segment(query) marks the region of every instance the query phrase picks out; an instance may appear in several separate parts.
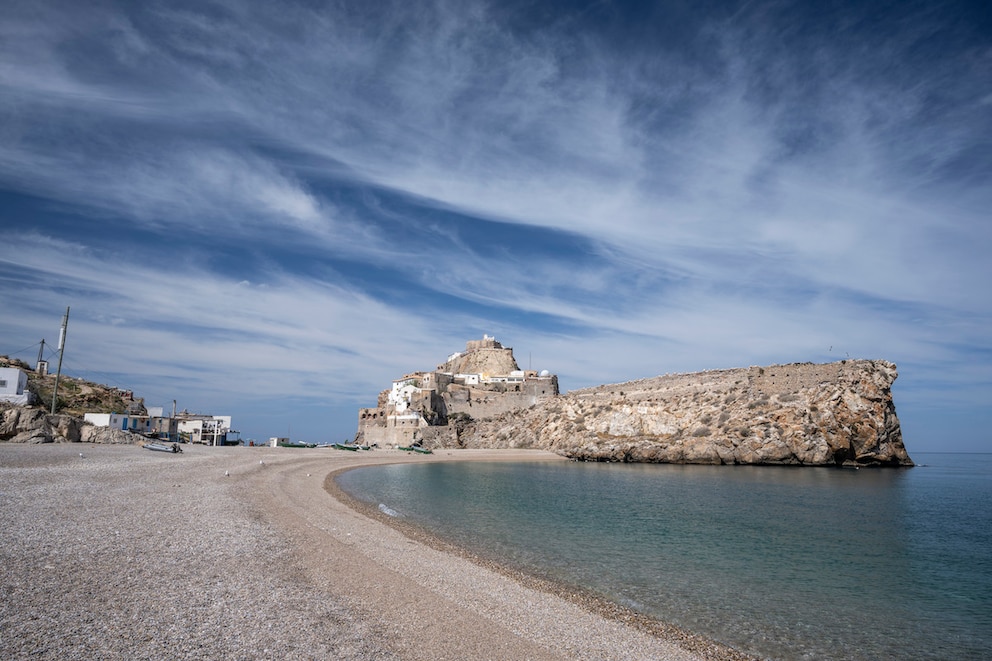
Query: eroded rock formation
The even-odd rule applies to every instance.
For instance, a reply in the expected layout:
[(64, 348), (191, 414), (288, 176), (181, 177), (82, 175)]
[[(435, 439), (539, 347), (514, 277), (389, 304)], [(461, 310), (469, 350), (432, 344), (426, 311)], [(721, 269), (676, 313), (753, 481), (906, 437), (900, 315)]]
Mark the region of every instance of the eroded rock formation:
[(35, 407), (10, 406), (0, 409), (0, 441), (19, 443), (36, 443), (72, 442), (123, 444), (137, 443), (147, 440), (140, 436), (126, 431), (104, 427), (96, 427), (83, 421), (77, 417), (65, 414), (49, 414), (43, 409)]
[(471, 340), (466, 343), (466, 351), (453, 354), (445, 363), (438, 366), (437, 371), (452, 374), (506, 375), (519, 369), (511, 348), (504, 347), (495, 338), (485, 335), (482, 340)]
[(454, 433), (437, 435), (437, 442), (465, 447), (531, 447), (547, 449), (580, 460), (709, 464), (870, 465), (909, 466), (913, 463), (905, 450), (890, 388), (897, 376), (896, 365), (882, 360), (849, 360), (826, 364), (801, 363), (666, 376), (569, 392), (527, 408), (484, 419), (473, 420)]
[(43, 404), (34, 406), (23, 406), (0, 403), (0, 442), (31, 443), (76, 442), (120, 444), (144, 442), (144, 437), (124, 430), (99, 427), (84, 422), (83, 417), (86, 412), (103, 413), (125, 411), (138, 415), (147, 413), (142, 399), (135, 399), (132, 392), (63, 375), (58, 398), (58, 413), (53, 415), (48, 413), (54, 389), (55, 376), (47, 374), (39, 374), (23, 361), (0, 355), (0, 367), (14, 367), (20, 369), (27, 375), (28, 389), (33, 395), (32, 399)]

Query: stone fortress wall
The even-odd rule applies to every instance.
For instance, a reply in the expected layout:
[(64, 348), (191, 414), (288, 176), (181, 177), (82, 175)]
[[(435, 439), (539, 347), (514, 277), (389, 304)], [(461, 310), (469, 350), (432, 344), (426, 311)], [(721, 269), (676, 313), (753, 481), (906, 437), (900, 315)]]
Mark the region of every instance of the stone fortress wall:
[(457, 435), (451, 421), (490, 417), (534, 405), (543, 400), (559, 394), (557, 377), (546, 372), (519, 369), (511, 348), (502, 346), (495, 338), (485, 336), (480, 340), (467, 341), (465, 351), (453, 354), (433, 371), (408, 374), (394, 382), (393, 388), (379, 393), (376, 407), (360, 409), (357, 440), (362, 443), (392, 446), (406, 446), (427, 441), (437, 444), (455, 442)]

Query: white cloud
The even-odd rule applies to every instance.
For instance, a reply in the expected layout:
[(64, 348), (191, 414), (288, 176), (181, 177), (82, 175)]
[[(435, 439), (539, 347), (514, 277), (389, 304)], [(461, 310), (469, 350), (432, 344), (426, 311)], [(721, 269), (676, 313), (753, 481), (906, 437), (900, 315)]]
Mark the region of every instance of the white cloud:
[[(654, 363), (661, 370), (833, 357), (828, 348), (928, 365), (988, 351), (990, 226), (984, 219), (991, 202), (988, 187), (952, 172), (986, 135), (981, 93), (964, 93), (984, 75), (975, 64), (957, 81), (948, 62), (905, 74), (882, 75), (920, 36), (915, 32), (869, 45), (865, 58), (820, 39), (798, 54), (765, 37), (751, 10), (702, 30), (715, 47), (697, 62), (673, 47), (611, 52), (598, 38), (550, 29), (526, 35), (501, 24), (488, 4), (435, 2), (366, 13), (359, 8), (220, 3), (211, 9), (110, 11), (46, 10), (42, 21), (15, 15), (1, 27), (0, 180), (7, 188), (55, 202), (97, 226), (108, 216), (163, 236), (188, 233), (233, 243), (320, 253), (399, 272), (412, 283), (479, 308), (432, 301), (420, 310), (295, 273), (290, 260), (248, 265), (252, 276), (217, 277), (194, 264), (172, 273), (92, 248), (53, 243), (27, 219), (8, 215), (0, 258), (31, 273), (32, 296), (5, 291), (10, 306), (34, 311), (7, 326), (24, 330), (75, 295), (94, 356), (124, 356), (156, 365), (156, 376), (202, 384), (204, 394), (219, 377), (248, 398), (248, 374), (261, 372), (288, 393), (304, 378), (322, 392), (348, 396), (379, 389), (398, 368), (428, 367), (465, 341), (464, 330), (496, 326), (530, 344), (581, 385), (627, 376)], [(547, 230), (548, 245), (521, 251), (475, 243), (431, 218), (431, 209), (459, 212), (466, 224), (487, 219)], [(329, 189), (342, 182), (425, 205), (403, 216), (364, 198), (362, 207)], [(438, 235), (438, 245), (399, 241), (382, 221)], [(557, 230), (594, 253), (576, 265), (553, 239)], [(568, 331), (548, 331), (538, 322), (489, 319), (506, 309), (512, 318), (549, 317)], [(176, 365), (208, 365), (207, 374)]]
[[(33, 300), (29, 311), (25, 310), (25, 328), (44, 329), (68, 302), (72, 307), (72, 363), (83, 368), (130, 375), (141, 380), (148, 397), (173, 399), (168, 390), (181, 382), (184, 395), (206, 401), (235, 392), (248, 399), (298, 391), (298, 383), (304, 376), (319, 383), (322, 397), (373, 397), (405, 355), (418, 355), (418, 345), (426, 347), (435, 331), (425, 320), (332, 285), (280, 272), (259, 274), (265, 285), (246, 285), (193, 268), (169, 272), (117, 256), (101, 256), (37, 236), (9, 236), (0, 253), (0, 259), (12, 269), (40, 274), (40, 279), (25, 281), (19, 295)], [(24, 309), (24, 305), (5, 294), (5, 307)], [(154, 383), (161, 377), (168, 385), (164, 389)]]

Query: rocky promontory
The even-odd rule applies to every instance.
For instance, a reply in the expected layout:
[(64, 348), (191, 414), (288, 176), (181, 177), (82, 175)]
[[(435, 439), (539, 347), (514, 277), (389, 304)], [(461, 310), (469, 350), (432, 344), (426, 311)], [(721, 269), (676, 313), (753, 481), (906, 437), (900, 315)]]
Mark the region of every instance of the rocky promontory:
[(83, 421), (85, 412), (145, 412), (143, 400), (134, 398), (132, 392), (62, 375), (57, 400), (57, 414), (50, 413), (56, 377), (49, 374), (39, 374), (25, 362), (0, 355), (0, 367), (12, 367), (20, 369), (26, 374), (31, 399), (39, 404), (29, 406), (17, 405), (0, 402), (0, 442), (28, 443), (77, 442), (123, 444), (145, 441), (145, 437), (122, 430), (95, 426)]
[(137, 443), (148, 439), (124, 430), (94, 426), (73, 415), (65, 414), (51, 414), (38, 407), (31, 407), (0, 405), (0, 441), (31, 444), (61, 442), (77, 442), (119, 444)]
[(881, 360), (846, 360), (827, 364), (799, 363), (670, 375), (573, 391), (538, 403), (533, 406), (487, 418), (460, 420), (455, 431), (430, 435), (433, 444), (477, 448), (517, 447), (546, 449), (578, 460), (699, 464), (761, 464), (819, 466), (913, 466), (905, 447), (890, 388), (898, 375), (895, 364)]

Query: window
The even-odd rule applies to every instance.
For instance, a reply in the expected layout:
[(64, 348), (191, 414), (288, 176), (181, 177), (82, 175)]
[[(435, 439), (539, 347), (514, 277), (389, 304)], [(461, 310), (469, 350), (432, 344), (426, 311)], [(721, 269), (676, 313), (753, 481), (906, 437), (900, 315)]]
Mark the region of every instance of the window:
[(6, 388), (7, 386), (7, 381), (4, 379), (0, 379), (0, 388)]

